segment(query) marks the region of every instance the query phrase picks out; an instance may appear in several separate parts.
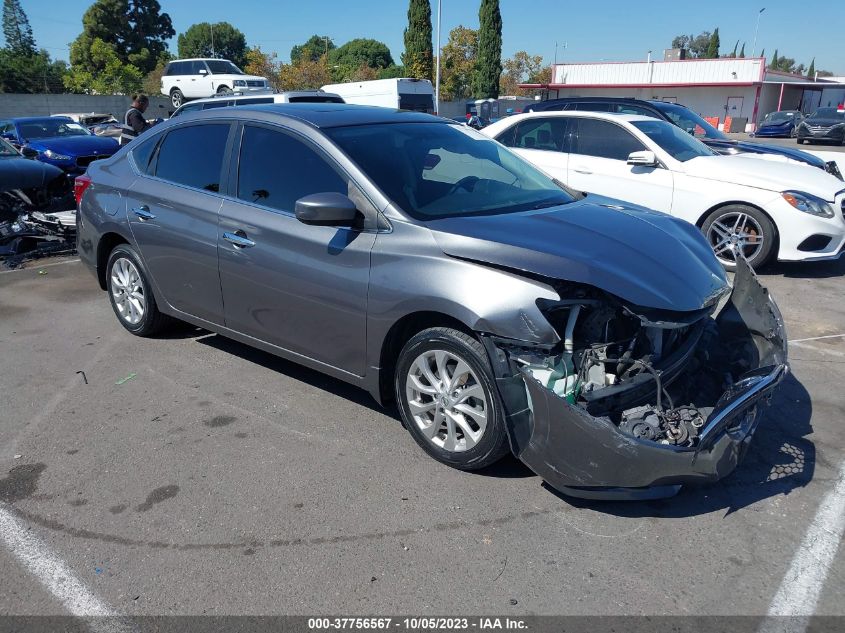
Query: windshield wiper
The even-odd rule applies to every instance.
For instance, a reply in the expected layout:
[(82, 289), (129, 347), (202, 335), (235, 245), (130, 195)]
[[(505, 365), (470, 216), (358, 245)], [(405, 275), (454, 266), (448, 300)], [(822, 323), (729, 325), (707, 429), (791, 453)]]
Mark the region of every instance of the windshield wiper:
[(568, 203), (565, 201), (547, 201), (541, 202), (536, 204), (529, 209), (531, 210), (537, 210), (557, 206), (561, 206)]

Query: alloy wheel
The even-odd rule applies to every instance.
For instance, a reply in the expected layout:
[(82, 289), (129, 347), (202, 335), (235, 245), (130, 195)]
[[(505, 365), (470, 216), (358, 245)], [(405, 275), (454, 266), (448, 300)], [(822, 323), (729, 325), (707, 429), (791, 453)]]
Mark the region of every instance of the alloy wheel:
[(143, 284), (138, 270), (133, 262), (126, 258), (120, 257), (114, 261), (111, 271), (110, 282), (110, 289), (115, 305), (120, 316), (127, 324), (135, 326), (143, 319), (146, 312), (146, 299)]
[(406, 381), (406, 394), (408, 407), (414, 422), (422, 433), (433, 445), (450, 452), (463, 452), (476, 446), (485, 432), (489, 409), (487, 395), (476, 374), (466, 361), (451, 352), (436, 349), (423, 352), (410, 365)]
[(742, 253), (747, 261), (751, 261), (760, 253), (765, 239), (761, 226), (752, 216), (747, 213), (739, 211), (731, 211), (717, 217), (710, 226), (707, 237), (717, 258), (724, 263), (735, 264), (738, 251)]

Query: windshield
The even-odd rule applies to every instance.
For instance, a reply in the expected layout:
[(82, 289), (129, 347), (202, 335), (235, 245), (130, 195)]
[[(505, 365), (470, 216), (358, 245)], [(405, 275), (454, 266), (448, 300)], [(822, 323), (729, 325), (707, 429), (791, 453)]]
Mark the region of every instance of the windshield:
[(421, 220), (517, 212), (569, 203), (576, 199), (554, 181), (497, 143), (465, 126), (439, 123), (397, 123), (336, 128), (326, 130), (326, 134), (346, 152), (390, 199), (414, 218)]
[(662, 102), (652, 102), (655, 106), (669, 118), (675, 125), (697, 138), (728, 140), (729, 138), (698, 115), (692, 111), (685, 107), (674, 104)]
[(645, 134), (665, 151), (678, 161), (685, 162), (696, 157), (717, 155), (714, 151), (676, 126), (663, 121), (636, 121), (631, 124)]
[(21, 137), (29, 140), (59, 137), (84, 136), (92, 135), (82, 125), (66, 119), (56, 118), (45, 118), (43, 119), (21, 121), (17, 125)]
[(5, 139), (0, 138), (0, 156), (20, 156), (16, 149), (8, 143)]
[(205, 63), (207, 64), (211, 74), (228, 74), (243, 75), (244, 73), (236, 66), (231, 62), (227, 60), (206, 60)]
[(779, 111), (777, 112), (773, 112), (766, 115), (763, 120), (764, 123), (774, 123), (786, 121), (794, 120), (796, 116), (796, 112), (790, 111)]
[(835, 108), (820, 108), (815, 112), (807, 118), (813, 119), (817, 118), (822, 119), (841, 119), (845, 120), (845, 111), (840, 112)]

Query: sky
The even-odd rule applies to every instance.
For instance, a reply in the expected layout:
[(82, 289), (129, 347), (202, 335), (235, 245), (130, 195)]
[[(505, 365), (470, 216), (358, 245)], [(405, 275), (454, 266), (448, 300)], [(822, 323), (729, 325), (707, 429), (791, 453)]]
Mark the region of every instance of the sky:
[[(645, 60), (650, 49), (658, 60), (677, 34), (696, 34), (719, 27), (722, 53), (732, 51), (735, 41), (746, 42), (746, 52), (750, 57), (759, 8), (766, 8), (760, 16), (757, 53), (764, 49), (769, 59), (777, 47), (780, 53), (808, 66), (814, 56), (817, 70), (826, 69), (845, 76), (845, 47), (841, 36), (845, 19), (845, 0), (816, 0), (807, 11), (793, 0), (760, 0), (753, 3), (741, 0), (642, 2), (607, 0), (596, 2), (553, 0), (500, 0), (503, 23), (503, 58), (521, 50), (544, 57), (547, 64), (553, 62), (557, 42), (557, 61), (624, 61)], [(407, 23), (407, 0), (237, 0), (159, 0), (163, 10), (170, 15), (177, 34), (186, 30), (192, 23), (228, 21), (245, 33), (248, 45), (257, 45), (267, 52), (276, 51), (282, 61), (288, 61), (291, 47), (314, 34), (329, 35), (338, 46), (358, 36), (386, 42), (398, 64), (403, 50), (403, 31)], [(68, 59), (67, 46), (81, 32), (81, 19), (91, 0), (20, 0), (29, 17), (38, 46), (47, 48), (55, 59)], [(442, 44), (447, 40), (449, 30), (458, 25), (477, 28), (479, 0), (442, 0)], [(436, 29), (436, 0), (432, 0), (432, 18)], [(175, 37), (169, 46), (176, 53)]]

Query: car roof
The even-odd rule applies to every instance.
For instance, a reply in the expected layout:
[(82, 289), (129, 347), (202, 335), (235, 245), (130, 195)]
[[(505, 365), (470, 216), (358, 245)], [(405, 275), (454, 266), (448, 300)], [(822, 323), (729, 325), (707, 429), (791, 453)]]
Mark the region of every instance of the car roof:
[(517, 114), (499, 121), (509, 121), (513, 119), (542, 118), (554, 117), (573, 118), (590, 118), (614, 121), (622, 120), (629, 122), (650, 121), (661, 120), (642, 115), (624, 114), (578, 110), (561, 111), (554, 110), (550, 111), (540, 111)]
[(338, 93), (328, 92), (318, 89), (313, 90), (300, 90), (269, 93), (249, 94), (223, 94), (191, 100), (178, 108), (182, 109), (191, 104), (211, 103), (223, 101), (250, 101), (270, 98), (274, 98), (306, 96), (321, 96), (339, 98), (343, 99)]
[(65, 118), (72, 121), (70, 117), (66, 115), (55, 115), (53, 116), (27, 117), (20, 117), (9, 119), (10, 121), (18, 123), (34, 122), (54, 119), (58, 119)]
[(384, 123), (397, 123), (420, 122), (454, 124), (454, 121), (423, 113), (404, 111), (389, 108), (335, 103), (282, 103), (276, 104), (244, 105), (232, 107), (210, 109), (184, 115), (194, 120), (212, 118), (246, 118), (251, 117), (271, 120), (277, 116), (296, 119), (306, 122), (318, 128), (327, 128)]

